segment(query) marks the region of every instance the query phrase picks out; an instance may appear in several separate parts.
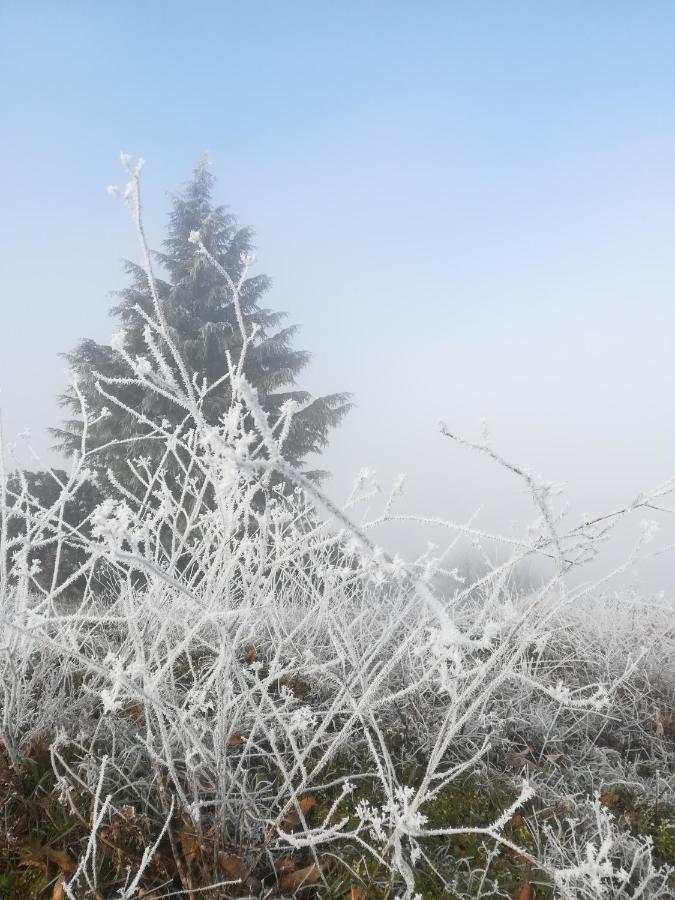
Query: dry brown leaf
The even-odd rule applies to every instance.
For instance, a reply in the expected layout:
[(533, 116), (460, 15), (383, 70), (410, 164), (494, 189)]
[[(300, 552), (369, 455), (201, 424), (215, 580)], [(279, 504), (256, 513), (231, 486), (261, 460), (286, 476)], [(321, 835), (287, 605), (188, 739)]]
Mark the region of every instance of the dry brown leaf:
[(49, 847), (45, 847), (41, 851), (47, 859), (54, 863), (65, 873), (69, 873), (75, 871), (76, 867), (75, 863), (65, 850), (56, 850)]
[(145, 708), (143, 703), (135, 703), (125, 708), (125, 713), (131, 718), (138, 723), (145, 721)]
[[(287, 815), (282, 824), (283, 830), (292, 830), (299, 827), (301, 823), (300, 815), (297, 809), (292, 809)], [(316, 804), (316, 796), (309, 794), (300, 799), (299, 805), (301, 812), (306, 816)]]
[(248, 664), (250, 664), (257, 661), (257, 651), (255, 646), (251, 645), (248, 652), (246, 660)]
[(352, 886), (349, 892), (345, 895), (344, 900), (366, 900), (367, 894), (366, 889), (361, 886)]
[(522, 753), (512, 752), (508, 754), (508, 760), (513, 767), (517, 769), (527, 768), (528, 769), (534, 769), (538, 768), (538, 764), (529, 759)]
[(2, 751), (2, 744), (0, 741), (0, 780), (4, 781), (11, 779), (10, 766), (9, 761), (7, 757)]
[(507, 847), (506, 852), (521, 864), (526, 865), (530, 862), (526, 856), (518, 850), (514, 848)]
[(533, 900), (534, 895), (531, 880), (531, 865), (528, 860), (525, 870), (524, 880), (518, 891), (515, 895), (514, 900)]
[(227, 875), (234, 880), (240, 880), (243, 873), (243, 863), (241, 857), (233, 854), (227, 854), (221, 850), (218, 854), (218, 863), (222, 871)]
[(238, 734), (232, 734), (228, 739), (228, 746), (234, 747), (241, 746), (245, 742), (245, 738)]
[(64, 878), (62, 875), (55, 883), (52, 891), (51, 900), (61, 900), (65, 897), (64, 882)]
[(295, 679), (287, 676), (285, 676), (280, 679), (280, 684), (285, 686), (294, 693), (295, 698), (301, 701), (305, 700), (305, 692), (298, 684)]
[(615, 792), (608, 791), (600, 794), (600, 801), (605, 805), (612, 805), (620, 801), (620, 795)]
[(34, 738), (25, 751), (25, 755), (30, 758), (45, 756), (49, 753), (50, 743), (45, 737)]
[(559, 763), (566, 766), (570, 764), (570, 758), (566, 754), (560, 753), (550, 754), (546, 755), (545, 759), (549, 762), (555, 764)]
[(666, 731), (671, 729), (673, 725), (673, 714), (669, 715), (658, 713), (653, 721), (656, 735), (663, 737)]
[(16, 822), (13, 827), (12, 832), (13, 836), (18, 836), (24, 834), (27, 830), (28, 825), (28, 821), (27, 814), (23, 814)]
[(533, 888), (528, 874), (525, 880), (521, 886), (518, 892), (515, 896), (515, 900), (533, 900)]
[(312, 864), (299, 870), (287, 873), (280, 879), (280, 886), (283, 891), (294, 891), (315, 884), (321, 880), (321, 871), (316, 865)]
[(274, 869), (277, 874), (278, 875), (292, 871), (294, 871), (296, 867), (295, 861), (290, 857), (281, 857), (274, 864)]
[(199, 852), (199, 837), (193, 832), (182, 830), (176, 832), (187, 867), (190, 868)]
[(555, 806), (544, 809), (537, 813), (536, 819), (541, 822), (554, 818), (570, 814), (573, 809), (572, 801), (565, 799)]
[(47, 864), (43, 860), (34, 858), (33, 856), (27, 856), (20, 859), (18, 863), (18, 867), (27, 867), (36, 868), (47, 874)]

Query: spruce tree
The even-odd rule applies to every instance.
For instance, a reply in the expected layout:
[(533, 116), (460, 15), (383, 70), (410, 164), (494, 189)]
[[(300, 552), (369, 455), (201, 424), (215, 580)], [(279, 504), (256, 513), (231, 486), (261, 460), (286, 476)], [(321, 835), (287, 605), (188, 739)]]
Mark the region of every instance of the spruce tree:
[[(205, 246), (236, 282), (243, 273), (244, 258), (252, 252), (252, 231), (239, 225), (225, 207), (213, 205), (214, 177), (205, 163), (198, 165), (183, 192), (173, 197), (166, 241), (155, 256), (163, 274), (157, 285), (169, 331), (189, 373), (213, 383), (227, 373), (227, 350), (236, 362), (242, 342), (228, 285), (210, 262), (189, 241), (190, 233), (198, 230)], [(275, 419), (286, 400), (293, 399), (304, 406), (296, 415), (284, 449), (288, 461), (301, 468), (306, 456), (324, 449), (330, 429), (338, 425), (350, 407), (348, 395), (339, 393), (312, 399), (308, 393), (293, 388), (299, 374), (308, 363), (309, 353), (291, 348), (296, 326), (279, 327), (286, 314), (270, 310), (261, 304), (271, 282), (264, 274), (245, 279), (239, 300), (248, 334), (256, 326), (256, 335), (246, 354), (244, 375), (257, 390), (263, 408)], [(130, 376), (124, 359), (111, 347), (86, 338), (71, 352), (64, 355), (76, 377), (90, 414), (94, 417), (107, 405), (111, 414), (96, 425), (88, 437), (88, 448), (101, 447), (116, 439), (140, 435), (137, 420), (118, 406), (113, 407), (97, 391), (95, 373), (122, 378)], [(110, 312), (122, 324), (124, 349), (135, 358), (148, 355), (143, 335), (145, 323), (137, 307), (153, 316), (152, 299), (145, 270), (132, 262), (125, 263), (133, 283), (118, 294), (119, 301)], [(130, 383), (115, 388), (115, 394), (131, 409), (142, 411), (153, 423), (166, 419), (175, 426), (181, 421), (185, 413), (169, 401)], [(61, 396), (61, 404), (73, 414), (60, 428), (51, 429), (61, 449), (71, 456), (79, 448), (82, 429), (79, 400), (72, 389)], [(214, 426), (231, 404), (227, 381), (205, 401), (204, 416)], [(125, 475), (128, 447), (113, 446), (101, 451), (97, 467)], [(141, 442), (144, 455), (152, 457), (153, 442)], [(313, 471), (305, 473), (316, 478), (324, 473)]]
[[(61, 584), (81, 568), (87, 560), (87, 553), (76, 535), (80, 534), (89, 539), (91, 534), (88, 518), (91, 512), (104, 498), (91, 480), (84, 480), (68, 497), (63, 505), (62, 514), (54, 515), (40, 537), (30, 548), (30, 561), (39, 563), (38, 570), (32, 575), (32, 585), (46, 591), (51, 589), (55, 567), (58, 559), (57, 584)], [(10, 544), (26, 532), (36, 514), (57, 505), (61, 494), (61, 485), (68, 483), (68, 474), (63, 470), (56, 469), (49, 471), (16, 471), (9, 474), (6, 486), (6, 502), (12, 511), (7, 524), (7, 538)], [(86, 576), (82, 575), (72, 582), (66, 596), (78, 595), (85, 588)], [(7, 561), (7, 572), (12, 572), (15, 561), (11, 552)], [(57, 536), (61, 542), (57, 553)]]

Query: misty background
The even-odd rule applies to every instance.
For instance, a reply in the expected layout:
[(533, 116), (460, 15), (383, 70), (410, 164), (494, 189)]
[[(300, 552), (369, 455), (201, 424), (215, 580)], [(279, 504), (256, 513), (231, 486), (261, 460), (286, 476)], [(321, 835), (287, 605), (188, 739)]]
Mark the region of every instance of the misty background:
[[(309, 3), (17, 3), (0, 4), (0, 97), (2, 120), (0, 396), (6, 440), (30, 428), (30, 442), (47, 462), (58, 463), (45, 428), (61, 421), (56, 396), (66, 385), (65, 363), (58, 356), (84, 336), (107, 342), (117, 326), (109, 317), (110, 291), (126, 286), (121, 259), (139, 259), (133, 228), (122, 206), (106, 195), (105, 185), (125, 181), (117, 160), (120, 149), (144, 157), (145, 216), (150, 242), (157, 247), (164, 236), (169, 191), (178, 190), (206, 151), (219, 182), (214, 196), (257, 232), (258, 265), (275, 283), (265, 302), (302, 327), (295, 345), (315, 355), (298, 385), (317, 394), (352, 390), (356, 404), (320, 461), (334, 473), (327, 492), (342, 501), (361, 466), (376, 469), (384, 491), (399, 472), (409, 473), (401, 510), (461, 521), (482, 503), (481, 524), (505, 532), (533, 517), (520, 484), (439, 435), (438, 419), (467, 438), (479, 438), (485, 417), (494, 446), (512, 460), (565, 485), (574, 518), (625, 505), (636, 493), (675, 474), (674, 367), (675, 327), (675, 7), (669, 3)], [(674, 565), (667, 559), (631, 576), (672, 592)], [(420, 541), (398, 530), (391, 541), (414, 552)], [(624, 549), (639, 534), (636, 520), (624, 528)], [(661, 515), (664, 541), (674, 527)]]

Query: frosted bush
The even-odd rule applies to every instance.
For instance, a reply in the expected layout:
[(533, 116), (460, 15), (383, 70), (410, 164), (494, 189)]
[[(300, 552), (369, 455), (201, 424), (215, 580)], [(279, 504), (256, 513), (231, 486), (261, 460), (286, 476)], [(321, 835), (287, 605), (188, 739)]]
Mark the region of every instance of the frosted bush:
[(652, 860), (652, 847), (649, 839), (636, 837), (618, 828), (612, 815), (596, 797), (577, 806), (572, 817), (552, 825), (543, 826), (547, 844), (542, 856), (554, 873), (555, 884), (563, 900), (593, 900), (600, 897), (611, 897), (617, 900), (633, 900), (640, 897), (665, 898), (672, 896), (669, 878), (672, 871), (667, 868), (657, 869)]
[[(523, 782), (517, 799), (485, 827), (429, 827), (427, 807), (463, 774), (484, 769), (491, 755), (515, 740), (506, 724), (520, 722), (524, 733), (539, 734), (542, 755), (565, 734), (581, 736), (606, 710), (632, 663), (621, 659), (628, 633), (602, 659), (589, 649), (589, 667), (581, 673), (569, 665), (585, 624), (568, 645), (563, 616), (593, 595), (588, 587), (569, 587), (567, 573), (594, 555), (608, 528), (630, 509), (569, 529), (553, 505), (555, 492), (484, 445), (475, 447), (524, 481), (532, 495), (538, 518), (523, 540), (491, 536), (469, 524), (441, 523), (457, 539), (494, 541), (510, 548), (511, 556), (465, 585), (431, 550), (412, 562), (390, 557), (372, 540), (373, 529), (400, 518), (393, 509), (403, 483), (397, 481), (380, 515), (356, 525), (351, 511), (370, 496), (370, 472), (361, 473), (343, 510), (283, 458), (283, 445), (296, 409), (289, 403), (270, 421), (244, 374), (249, 335), (238, 303), (243, 277), (236, 284), (193, 232), (189, 239), (227, 283), (243, 337), (242, 357), (229, 362), (230, 409), (217, 427), (206, 422), (201, 409), (214, 387), (189, 376), (166, 328), (141, 220), (140, 166), (125, 160), (132, 179), (123, 195), (136, 224), (155, 310), (146, 327), (147, 356), (130, 357), (118, 336), (113, 346), (126, 360), (131, 380), (177, 404), (185, 413), (184, 426), (174, 430), (137, 412), (140, 439), (152, 436), (163, 451), (160, 464), (128, 451), (129, 479), (124, 485), (109, 471), (107, 497), (91, 515), (90, 530), (65, 527), (62, 506), (97, 469), (97, 451), (87, 449), (86, 434), (97, 425), (83, 403), (84, 441), (55, 505), (40, 509), (25, 489), (9, 493), (2, 473), (2, 564), (0, 656), (1, 740), (13, 761), (36, 736), (48, 736), (62, 802), (71, 803), (75, 789), (92, 794), (92, 838), (65, 888), (68, 896), (97, 896), (96, 827), (127, 805), (143, 809), (156, 825), (155, 841), (116, 896), (133, 898), (152, 854), (165, 833), (173, 846), (176, 815), (217, 848), (245, 847), (244, 882), (263, 857), (282, 858), (291, 848), (307, 851), (322, 874), (321, 853), (349, 844), (384, 866), (407, 899), (415, 895), (415, 870), (428, 842), (471, 830), (491, 844), (516, 850), (570, 892), (618, 883), (630, 870), (630, 885), (659, 882), (644, 844), (624, 840), (596, 803), (595, 831), (578, 854), (565, 829), (554, 832), (537, 858), (504, 835), (509, 821), (534, 797), (537, 775)], [(545, 558), (552, 571), (542, 585), (523, 596), (514, 595), (508, 580), (523, 560), (534, 556)], [(58, 549), (51, 587), (39, 583), (29, 552), (46, 542)], [(69, 545), (83, 550), (81, 568), (65, 580), (59, 578), (59, 547)], [(116, 380), (100, 377), (98, 388), (110, 410), (120, 403)], [(330, 807), (310, 821), (306, 799), (327, 796)], [(671, 482), (630, 505), (647, 506), (673, 489)], [(66, 592), (79, 578), (84, 584), (77, 603), (65, 603)], [(436, 588), (438, 575), (455, 578), (453, 593)], [(372, 799), (354, 798), (365, 779)], [(9, 538), (9, 519), (21, 522), (17, 536)], [(539, 778), (544, 795), (552, 786)]]

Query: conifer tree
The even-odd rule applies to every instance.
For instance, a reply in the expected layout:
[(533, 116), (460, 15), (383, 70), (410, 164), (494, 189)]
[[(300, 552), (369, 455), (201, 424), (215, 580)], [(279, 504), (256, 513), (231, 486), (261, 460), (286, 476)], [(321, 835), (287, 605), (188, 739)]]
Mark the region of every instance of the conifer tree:
[[(205, 246), (236, 282), (242, 276), (245, 258), (252, 252), (252, 230), (240, 226), (226, 207), (213, 205), (214, 177), (205, 163), (199, 164), (183, 192), (173, 197), (164, 249), (154, 255), (165, 276), (156, 280), (164, 314), (173, 340), (189, 372), (212, 384), (227, 373), (227, 354), (237, 361), (242, 341), (228, 287), (218, 270), (189, 241), (191, 232), (198, 231)], [(262, 274), (244, 280), (240, 301), (247, 332), (258, 329), (245, 357), (244, 375), (257, 390), (263, 407), (274, 420), (285, 401), (291, 399), (302, 404), (284, 446), (287, 460), (299, 467), (307, 455), (324, 449), (330, 429), (338, 425), (350, 406), (347, 394), (339, 393), (312, 399), (309, 394), (294, 388), (298, 375), (309, 362), (309, 353), (291, 348), (296, 326), (279, 327), (285, 314), (263, 307), (262, 300), (270, 286), (270, 280)], [(88, 435), (88, 448), (103, 447), (116, 439), (138, 436), (138, 421), (118, 406), (111, 407), (96, 389), (96, 372), (109, 377), (129, 378), (128, 366), (112, 347), (85, 338), (71, 353), (65, 354), (92, 417), (107, 406), (111, 411)], [(152, 299), (145, 270), (132, 262), (125, 263), (133, 283), (118, 294), (119, 302), (110, 312), (120, 320), (124, 348), (132, 357), (146, 357), (147, 349), (143, 334), (146, 325), (138, 308), (153, 316)], [(185, 413), (169, 401), (134, 384), (120, 384), (114, 392), (130, 409), (140, 410), (152, 422), (167, 420), (176, 427)], [(82, 431), (79, 401), (73, 389), (61, 396), (61, 404), (73, 414), (60, 428), (51, 429), (61, 449), (70, 455), (78, 450)], [(214, 426), (230, 405), (230, 395), (227, 380), (205, 400), (204, 415)], [(113, 444), (100, 452), (99, 466), (124, 477), (126, 466), (126, 447)], [(144, 455), (152, 456), (152, 441), (141, 443)], [(313, 471), (305, 473), (318, 478), (324, 473)]]
[[(93, 481), (85, 479), (68, 496), (61, 513), (51, 518), (40, 539), (30, 547), (30, 561), (38, 564), (31, 574), (31, 586), (46, 592), (57, 584), (61, 584), (80, 569), (87, 560), (87, 552), (77, 538), (73, 540), (71, 536), (81, 534), (88, 538), (91, 534), (88, 518), (92, 510), (104, 499)], [(69, 481), (65, 470), (54, 469), (50, 471), (16, 471), (9, 474), (6, 485), (6, 503), (13, 513), (8, 517), (7, 538), (11, 544), (24, 533), (34, 514), (58, 505), (62, 487)], [(82, 575), (73, 580), (65, 596), (81, 593), (85, 586), (86, 576)], [(15, 561), (11, 552), (7, 561), (7, 571), (11, 573), (14, 567)], [(56, 568), (57, 581), (53, 582)]]

